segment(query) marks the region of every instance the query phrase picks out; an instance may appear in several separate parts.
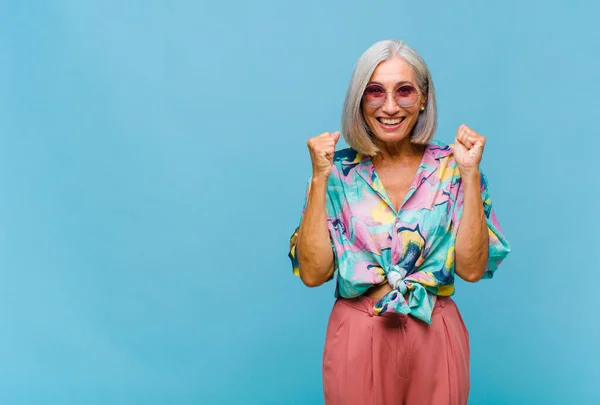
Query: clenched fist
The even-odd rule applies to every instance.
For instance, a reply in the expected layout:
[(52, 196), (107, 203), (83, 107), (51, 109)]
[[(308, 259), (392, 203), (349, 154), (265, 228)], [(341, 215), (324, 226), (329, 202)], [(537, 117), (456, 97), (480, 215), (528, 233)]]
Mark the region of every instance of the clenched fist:
[(316, 177), (328, 178), (331, 173), (336, 144), (340, 137), (340, 132), (338, 131), (332, 133), (326, 132), (319, 135), (308, 140), (307, 144), (310, 153), (312, 164), (313, 174), (313, 178)]
[(455, 159), (461, 174), (478, 170), (480, 161), (481, 161), (486, 139), (474, 131), (464, 124), (458, 128), (456, 135), (456, 139), (454, 147), (454, 153)]

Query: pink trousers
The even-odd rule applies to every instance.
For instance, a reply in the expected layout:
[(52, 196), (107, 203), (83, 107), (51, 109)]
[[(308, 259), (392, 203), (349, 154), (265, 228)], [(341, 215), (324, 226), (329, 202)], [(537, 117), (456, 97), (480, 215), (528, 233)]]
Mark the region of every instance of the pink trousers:
[(382, 316), (373, 315), (373, 306), (377, 300), (363, 296), (353, 299), (337, 299), (329, 319), (323, 356), (323, 386), (326, 405), (467, 405), (469, 389), (469, 362), (470, 354), (468, 333), (457, 307), (450, 297), (439, 297), (433, 312), (431, 326), (411, 316), (386, 313)]

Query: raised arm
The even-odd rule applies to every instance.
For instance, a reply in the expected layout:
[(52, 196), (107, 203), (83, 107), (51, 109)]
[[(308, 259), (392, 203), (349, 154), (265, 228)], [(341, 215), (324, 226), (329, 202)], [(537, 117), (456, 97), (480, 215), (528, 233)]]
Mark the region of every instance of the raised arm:
[(458, 129), (454, 149), (455, 158), (460, 172), (464, 198), (464, 204), (462, 210), (462, 215), (457, 233), (455, 245), (455, 273), (467, 282), (475, 282), (481, 279), (485, 273), (488, 256), (489, 242), (488, 228), (481, 193), (481, 175), (479, 171), (479, 164), (481, 160), (486, 139), (465, 125), (461, 125)]
[(313, 173), (307, 194), (306, 206), (298, 232), (295, 252), (298, 262), (299, 275), (304, 284), (310, 287), (318, 286), (326, 282), (333, 276), (334, 268), (334, 256), (328, 229), (326, 204), (327, 182), (332, 170), (333, 159), (335, 151), (335, 146), (340, 136), (339, 132), (331, 133), (327, 132), (308, 140), (308, 146), (311, 157)]

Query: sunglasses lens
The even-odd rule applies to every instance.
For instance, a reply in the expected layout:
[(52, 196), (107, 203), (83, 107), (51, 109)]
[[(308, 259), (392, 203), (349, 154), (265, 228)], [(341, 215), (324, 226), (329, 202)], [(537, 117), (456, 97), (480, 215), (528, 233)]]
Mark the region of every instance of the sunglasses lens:
[(395, 92), (395, 98), (397, 103), (401, 106), (411, 106), (417, 102), (418, 96), (418, 91), (413, 86), (405, 85), (398, 88)]
[(385, 100), (386, 96), (386, 92), (382, 87), (375, 85), (369, 85), (365, 90), (364, 95), (365, 101), (368, 105), (373, 106), (379, 106), (383, 104)]

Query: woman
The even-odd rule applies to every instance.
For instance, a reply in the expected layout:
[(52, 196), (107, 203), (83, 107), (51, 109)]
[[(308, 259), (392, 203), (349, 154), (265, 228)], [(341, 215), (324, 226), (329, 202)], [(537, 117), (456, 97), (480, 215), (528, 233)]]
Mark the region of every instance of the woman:
[(291, 238), (290, 255), (295, 272), (308, 287), (318, 286), (331, 279), (337, 269), (336, 300), (329, 319), (323, 358), (323, 378), (325, 401), (328, 405), (404, 404), (409, 405), (466, 404), (469, 390), (469, 348), (468, 333), (457, 308), (450, 296), (454, 293), (454, 274), (469, 282), (491, 277), (510, 249), (492, 210), (486, 177), (478, 170), (486, 139), (463, 124), (458, 129), (453, 147), (432, 140), (436, 125), (436, 108), (434, 88), (428, 68), (420, 56), (402, 41), (388, 40), (376, 43), (361, 56), (352, 75), (343, 110), (342, 131), (350, 148), (335, 152), (340, 132), (326, 132), (308, 141), (313, 173), (308, 188), (300, 226)]

